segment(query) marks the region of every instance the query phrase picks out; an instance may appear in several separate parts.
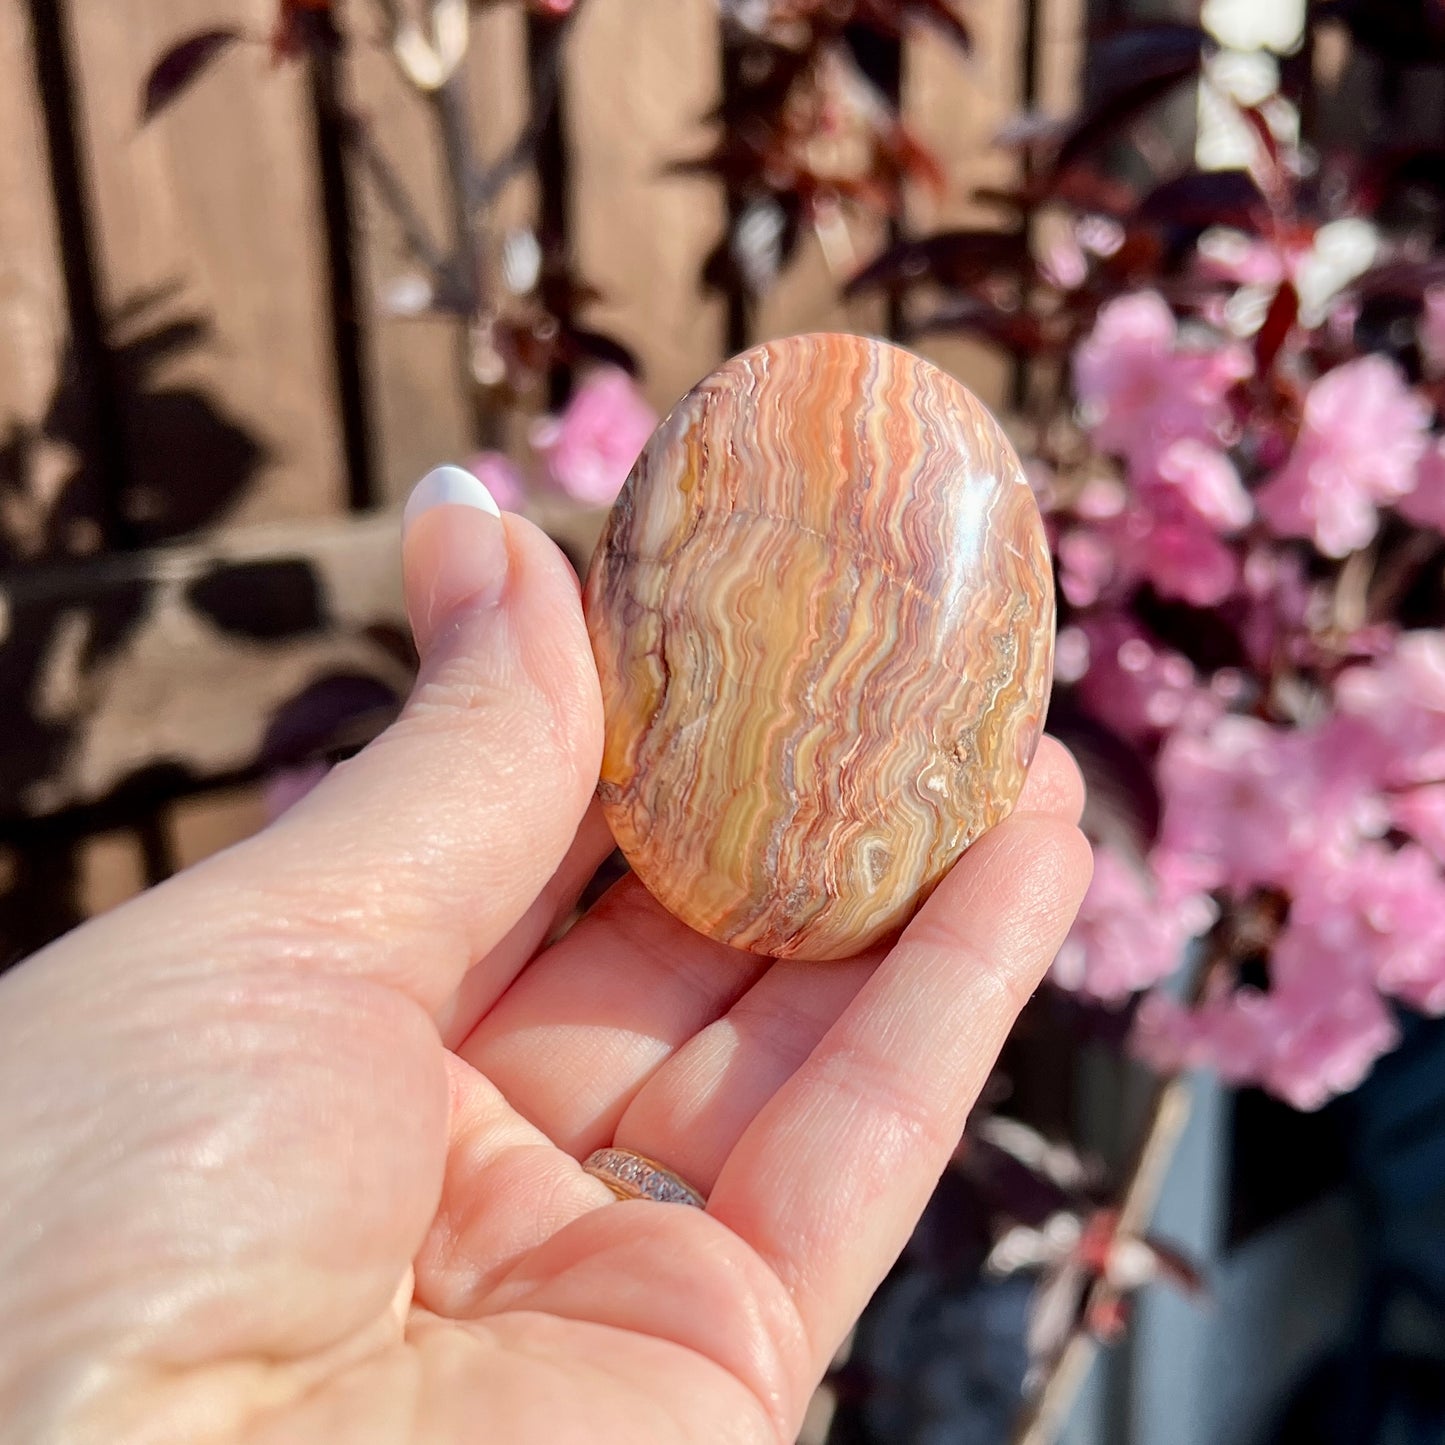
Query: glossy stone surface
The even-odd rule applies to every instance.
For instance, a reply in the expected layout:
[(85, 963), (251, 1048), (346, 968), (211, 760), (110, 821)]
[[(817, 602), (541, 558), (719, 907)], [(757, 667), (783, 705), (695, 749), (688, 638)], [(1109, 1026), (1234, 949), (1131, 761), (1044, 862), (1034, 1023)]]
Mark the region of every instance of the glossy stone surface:
[(606, 706), (606, 746), (599, 792), (615, 837), (640, 879), (667, 908), (700, 932), (756, 953), (816, 959), (850, 956), (900, 927), (967, 846), (1012, 809), (1041, 734), (1051, 677), (1054, 613), (1050, 560), (1039, 514), (1015, 454), (988, 413), (959, 382), (905, 351), (860, 338), (821, 334), (766, 344), (730, 360), (683, 399), (647, 445), (611, 514), (587, 579), (584, 600)]

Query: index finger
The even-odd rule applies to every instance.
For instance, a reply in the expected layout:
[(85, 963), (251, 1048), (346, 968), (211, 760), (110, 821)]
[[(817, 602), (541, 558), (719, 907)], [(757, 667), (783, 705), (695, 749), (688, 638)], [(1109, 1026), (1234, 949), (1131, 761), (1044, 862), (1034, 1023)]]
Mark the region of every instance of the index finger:
[(1037, 814), (1018, 814), (999, 825), (970, 849), (807, 1059), (747, 1128), (721, 1171), (707, 1208), (761, 1254), (789, 1289), (820, 1368), (896, 1259), (956, 1145), (965, 1121), (1017, 1015), (1057, 952), (1089, 880), (1092, 865), (1084, 837), (1069, 822)]

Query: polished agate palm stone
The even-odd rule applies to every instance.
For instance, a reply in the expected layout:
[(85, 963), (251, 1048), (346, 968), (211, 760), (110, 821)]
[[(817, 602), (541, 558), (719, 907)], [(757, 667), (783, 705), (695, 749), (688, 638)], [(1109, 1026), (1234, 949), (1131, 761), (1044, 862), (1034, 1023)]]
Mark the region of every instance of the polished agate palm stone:
[(610, 516), (587, 580), (584, 601), (605, 704), (605, 750), (599, 792), (615, 838), (641, 880), (666, 908), (701, 933), (759, 954), (820, 960), (852, 955), (899, 929), (967, 847), (1013, 808), (1041, 734), (1051, 678), (1054, 614), (1050, 560), (1039, 513), (1016, 456), (986, 409), (953, 378), (899, 348), (846, 335), (809, 335), (759, 346), (727, 362), (683, 399), (649, 441)]

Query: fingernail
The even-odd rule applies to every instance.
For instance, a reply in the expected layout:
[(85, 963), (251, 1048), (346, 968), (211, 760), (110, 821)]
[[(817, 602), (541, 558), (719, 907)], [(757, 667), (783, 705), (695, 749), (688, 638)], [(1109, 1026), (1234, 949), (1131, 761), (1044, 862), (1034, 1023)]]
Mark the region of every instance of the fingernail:
[(463, 605), (474, 607), (494, 606), (501, 598), (507, 578), (508, 556), (500, 509), (484, 484), (471, 473), (457, 466), (442, 466), (427, 474), (415, 487), (403, 512), (403, 546), (406, 602), (418, 648), (424, 653), (444, 620)]
[(488, 513), (494, 517), (501, 517), (500, 509), (483, 482), (471, 472), (459, 466), (443, 465), (431, 470), (414, 488), (405, 505), (403, 516), (403, 535), (407, 533), (422, 514), (438, 506), (457, 505), (472, 507)]

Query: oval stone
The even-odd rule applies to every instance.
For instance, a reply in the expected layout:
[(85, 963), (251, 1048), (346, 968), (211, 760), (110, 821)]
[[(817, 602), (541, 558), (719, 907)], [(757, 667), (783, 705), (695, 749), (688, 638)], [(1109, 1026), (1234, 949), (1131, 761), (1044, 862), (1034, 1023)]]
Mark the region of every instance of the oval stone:
[(1054, 606), (1050, 558), (1039, 513), (1015, 453), (986, 409), (955, 379), (902, 349), (849, 335), (808, 335), (762, 345), (729, 360), (680, 402), (649, 441), (612, 510), (586, 581), (584, 602), (605, 705), (605, 750), (599, 793), (616, 840), (641, 881), (669, 911), (703, 934), (755, 953), (816, 960), (850, 956), (899, 929), (972, 841), (1011, 811), (1040, 738), (1052, 675)]

